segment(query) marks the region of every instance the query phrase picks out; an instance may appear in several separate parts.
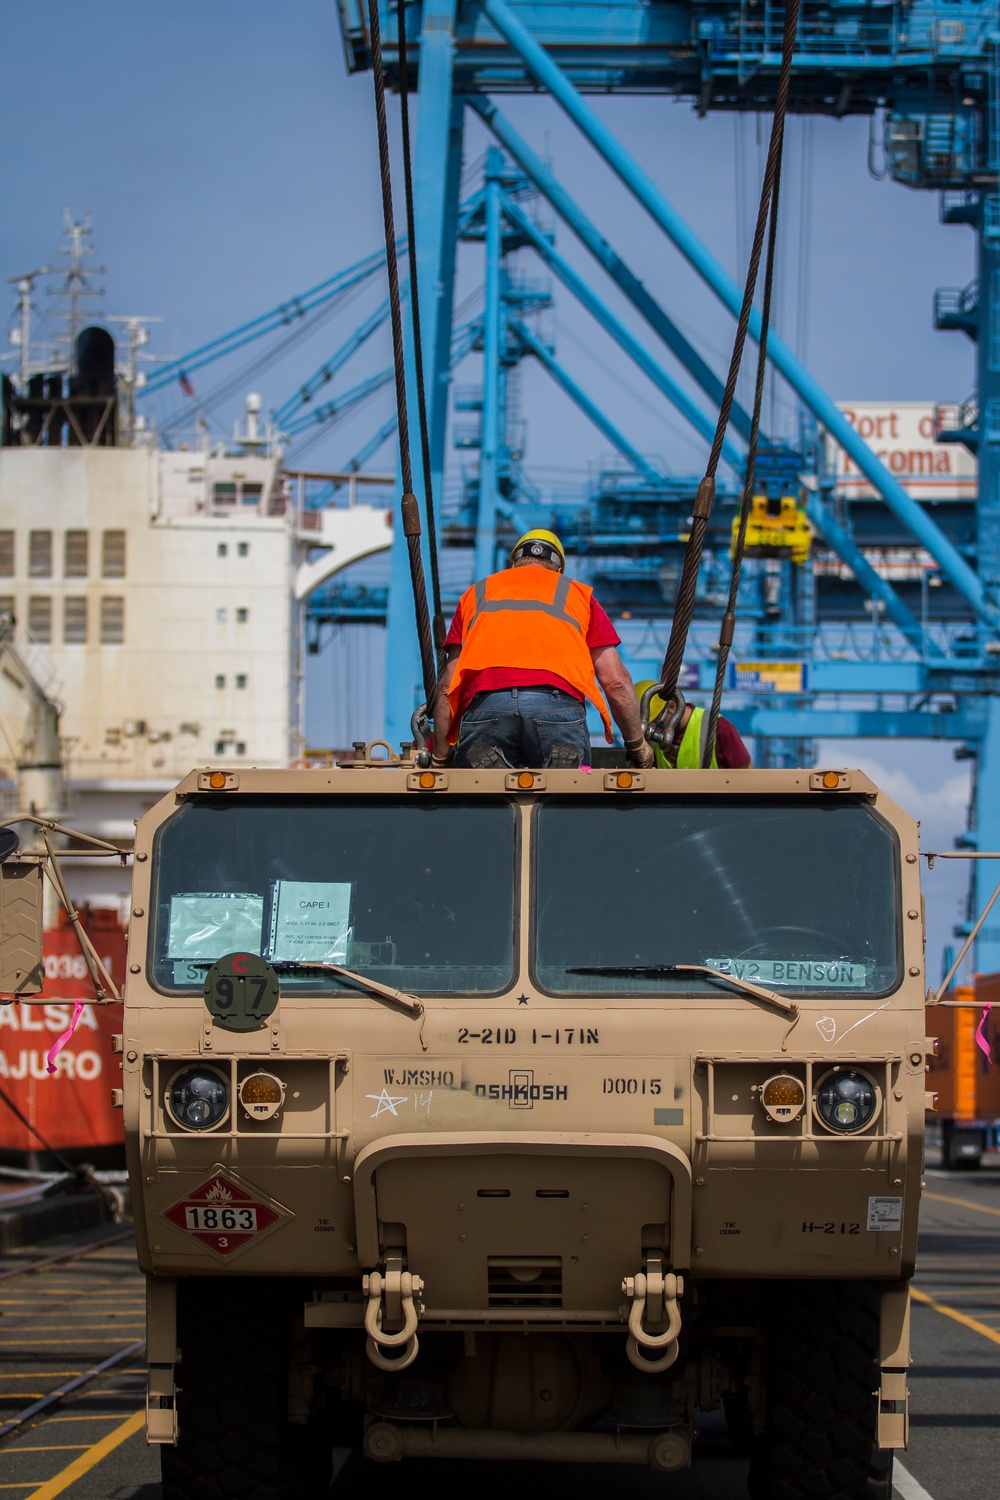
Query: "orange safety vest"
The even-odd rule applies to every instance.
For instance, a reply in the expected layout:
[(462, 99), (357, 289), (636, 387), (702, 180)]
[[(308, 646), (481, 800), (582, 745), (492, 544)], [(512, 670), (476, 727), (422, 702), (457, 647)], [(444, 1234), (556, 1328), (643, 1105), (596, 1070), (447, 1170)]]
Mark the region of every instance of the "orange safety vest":
[(462, 597), (459, 606), (462, 628), (462, 646), (449, 692), (452, 718), (449, 740), (454, 744), (458, 736), (458, 707), (462, 699), (462, 682), (469, 674), (493, 668), (528, 670), (535, 668), (555, 674), (596, 706), (603, 720), (607, 742), (613, 742), (611, 722), (598, 685), (586, 639), (590, 623), (592, 590), (588, 586), (542, 566), (525, 566), (503, 570), (475, 583)]

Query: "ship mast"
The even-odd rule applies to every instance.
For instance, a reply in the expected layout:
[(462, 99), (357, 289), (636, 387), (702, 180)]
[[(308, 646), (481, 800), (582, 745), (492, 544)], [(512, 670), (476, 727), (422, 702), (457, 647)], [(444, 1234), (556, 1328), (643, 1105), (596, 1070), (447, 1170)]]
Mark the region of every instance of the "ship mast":
[(63, 231), (69, 241), (59, 246), (59, 253), (69, 257), (69, 264), (65, 271), (65, 278), (61, 286), (49, 289), (50, 295), (62, 303), (57, 314), (63, 319), (64, 332), (58, 336), (57, 344), (64, 346), (65, 356), (52, 368), (67, 370), (71, 376), (76, 374), (76, 342), (85, 313), (86, 299), (103, 296), (104, 289), (91, 286), (89, 279), (90, 274), (103, 275), (106, 268), (102, 266), (88, 269), (84, 264), (85, 258), (94, 254), (94, 246), (87, 242), (92, 235), (91, 218), (89, 212), (82, 221), (74, 221), (68, 206), (63, 207)]

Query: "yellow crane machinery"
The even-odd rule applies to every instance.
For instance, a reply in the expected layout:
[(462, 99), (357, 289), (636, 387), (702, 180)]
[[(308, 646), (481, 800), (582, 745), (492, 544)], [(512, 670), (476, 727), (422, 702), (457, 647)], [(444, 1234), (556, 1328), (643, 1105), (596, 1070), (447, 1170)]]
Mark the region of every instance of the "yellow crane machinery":
[[(744, 556), (787, 559), (797, 564), (804, 564), (809, 557), (813, 533), (811, 526), (795, 495), (783, 495), (774, 500), (766, 494), (757, 494), (753, 497), (746, 530)], [(740, 520), (737, 514), (732, 523), (730, 556), (734, 557)]]
[[(797, 455), (790, 449), (778, 444), (758, 446), (754, 470), (754, 492), (748, 514), (743, 555), (749, 557), (788, 559), (800, 565), (807, 561), (810, 553), (813, 531), (804, 509), (797, 466)], [(732, 522), (730, 556), (735, 559), (741, 518), (737, 513)]]

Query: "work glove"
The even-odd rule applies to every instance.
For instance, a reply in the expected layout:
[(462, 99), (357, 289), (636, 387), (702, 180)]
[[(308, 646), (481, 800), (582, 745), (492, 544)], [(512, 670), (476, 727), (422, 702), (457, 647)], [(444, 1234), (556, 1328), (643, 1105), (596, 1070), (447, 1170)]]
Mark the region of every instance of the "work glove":
[(653, 748), (640, 736), (636, 741), (625, 741), (626, 756), (629, 764), (637, 769), (649, 769), (655, 765), (655, 754)]
[(435, 769), (443, 769), (452, 764), (454, 753), (453, 749), (449, 749), (446, 755), (442, 757), (432, 754), (431, 759), (431, 766)]

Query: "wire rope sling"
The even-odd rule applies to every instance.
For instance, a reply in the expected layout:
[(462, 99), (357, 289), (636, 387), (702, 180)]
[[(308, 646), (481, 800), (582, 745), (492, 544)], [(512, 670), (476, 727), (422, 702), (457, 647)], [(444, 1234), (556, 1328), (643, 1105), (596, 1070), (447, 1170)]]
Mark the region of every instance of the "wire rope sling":
[[(772, 295), (784, 129), (800, 0), (789, 0), (785, 12), (782, 51), (771, 131), (743, 297), (726, 383), (705, 475), (698, 486), (668, 643), (659, 680), (642, 694), (641, 713), (645, 738), (668, 755), (673, 751), (687, 704), (678, 684), (692, 618), (705, 536), (715, 496), (716, 474), (729, 421), (749, 327), (765, 239), (767, 243), (758, 352), (750, 435), (727, 605), (721, 626), (714, 689), (702, 757), (702, 767), (711, 767), (728, 659), (735, 632), (735, 619), (748, 521), (753, 499), (756, 460), (762, 407)], [(663, 699), (664, 707), (655, 721), (650, 719), (653, 698)]]
[(408, 66), (404, 0), (397, 0), (399, 79), (409, 275), (409, 291), (416, 376), (416, 387), (433, 599), (433, 623), (430, 614), (422, 557), (420, 508), (413, 490), (403, 334), (385, 97), (385, 84), (378, 0), (368, 0), (376, 119), (390, 309), (402, 488), (400, 507), (404, 536), (406, 541), (420, 655), (424, 702), (415, 709), (410, 723), (419, 762), (429, 764), (428, 740), (444, 637), (429, 436), (425, 392), (416, 257), (416, 244), (410, 142)]

